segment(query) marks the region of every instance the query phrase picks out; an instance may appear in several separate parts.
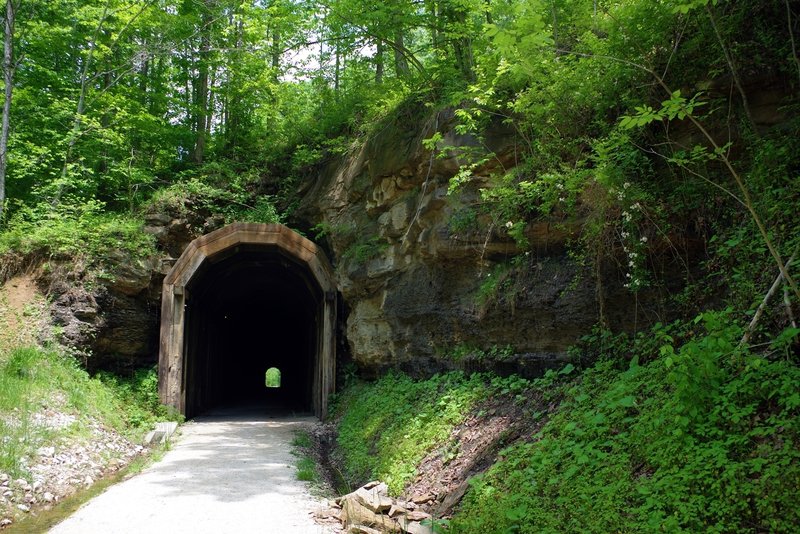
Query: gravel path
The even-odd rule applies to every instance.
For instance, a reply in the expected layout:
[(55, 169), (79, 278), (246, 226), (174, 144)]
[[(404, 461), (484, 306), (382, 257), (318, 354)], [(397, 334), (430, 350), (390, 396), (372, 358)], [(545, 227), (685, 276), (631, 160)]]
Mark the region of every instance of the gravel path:
[(134, 533), (228, 533), (318, 534), (332, 531), (315, 523), (311, 515), (324, 504), (311, 496), (306, 483), (296, 480), (295, 458), (291, 453), (294, 432), (316, 420), (312, 418), (271, 418), (253, 413), (236, 415), (218, 412), (210, 416), (200, 418), (181, 427), (181, 435), (163, 459), (138, 475), (111, 488), (85, 505), (72, 516), (51, 530), (53, 534)]

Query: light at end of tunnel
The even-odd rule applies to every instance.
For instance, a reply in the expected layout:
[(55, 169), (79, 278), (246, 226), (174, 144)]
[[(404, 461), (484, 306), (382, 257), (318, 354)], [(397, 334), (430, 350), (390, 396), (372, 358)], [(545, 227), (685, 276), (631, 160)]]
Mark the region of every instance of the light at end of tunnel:
[(278, 368), (272, 367), (267, 370), (265, 374), (265, 384), (267, 388), (279, 388), (281, 385), (281, 373)]

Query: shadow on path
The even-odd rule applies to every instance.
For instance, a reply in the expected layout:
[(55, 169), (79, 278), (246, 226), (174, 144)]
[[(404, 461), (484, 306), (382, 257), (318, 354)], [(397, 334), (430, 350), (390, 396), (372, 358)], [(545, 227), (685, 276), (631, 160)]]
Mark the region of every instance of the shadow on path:
[(50, 531), (55, 534), (90, 533), (197, 533), (248, 532), (284, 534), (326, 533), (328, 528), (315, 524), (310, 514), (323, 505), (310, 495), (306, 484), (296, 479), (295, 459), (291, 452), (294, 433), (317, 420), (310, 416), (299, 416), (249, 406), (219, 409), (198, 418), (181, 427), (181, 434), (163, 459), (140, 474), (113, 487), (88, 503), (71, 517)]

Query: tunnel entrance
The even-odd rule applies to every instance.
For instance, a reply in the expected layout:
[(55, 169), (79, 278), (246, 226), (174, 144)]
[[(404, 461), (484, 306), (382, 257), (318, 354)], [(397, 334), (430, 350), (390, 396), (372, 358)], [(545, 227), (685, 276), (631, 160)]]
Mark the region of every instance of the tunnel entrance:
[[(326, 416), (328, 395), (333, 391), (335, 371), (335, 291), (329, 265), (322, 252), (314, 244), (284, 226), (236, 223), (197, 239), (189, 245), (164, 281), (159, 364), (159, 393), (162, 401), (189, 417), (223, 405), (259, 403), (267, 408), (314, 412), (319, 417)], [(266, 388), (265, 378), (269, 369), (279, 370), (279, 387)]]

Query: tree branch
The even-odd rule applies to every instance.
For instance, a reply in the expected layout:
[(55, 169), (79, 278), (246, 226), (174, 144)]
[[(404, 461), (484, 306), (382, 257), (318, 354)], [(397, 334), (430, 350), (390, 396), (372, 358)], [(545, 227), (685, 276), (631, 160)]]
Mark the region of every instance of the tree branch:
[[(782, 284), (784, 278), (782, 270), (778, 275), (756, 311), (743, 336), (739, 344), (741, 346), (748, 343), (763, 313), (767, 306), (770, 299)], [(798, 252), (797, 248), (785, 265), (786, 269), (794, 261)], [(790, 321), (792, 320), (790, 303), (788, 303), (790, 312)]]

